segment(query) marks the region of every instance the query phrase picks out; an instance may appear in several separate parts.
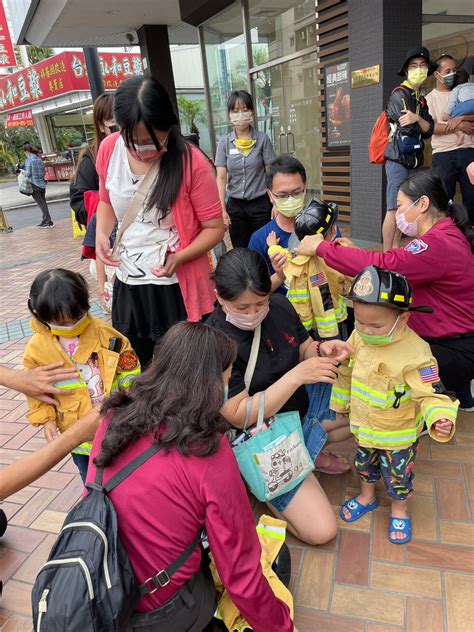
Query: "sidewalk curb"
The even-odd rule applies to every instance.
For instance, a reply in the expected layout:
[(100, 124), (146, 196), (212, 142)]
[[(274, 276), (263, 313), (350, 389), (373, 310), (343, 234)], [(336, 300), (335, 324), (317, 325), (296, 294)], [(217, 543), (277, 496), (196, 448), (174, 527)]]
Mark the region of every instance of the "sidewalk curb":
[[(2, 207), (2, 210), (5, 212), (16, 210), (23, 208), (31, 207), (36, 206), (36, 202), (26, 202), (26, 204), (17, 205), (5, 207)], [(47, 203), (65, 201), (69, 201), (69, 196), (65, 197), (60, 197), (56, 198), (54, 197), (48, 198), (46, 199)]]

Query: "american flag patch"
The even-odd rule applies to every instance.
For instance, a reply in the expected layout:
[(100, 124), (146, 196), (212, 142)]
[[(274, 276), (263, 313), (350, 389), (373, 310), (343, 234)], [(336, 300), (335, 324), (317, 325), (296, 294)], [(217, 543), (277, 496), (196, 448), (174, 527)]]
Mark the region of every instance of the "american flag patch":
[(431, 366), (420, 368), (419, 370), (422, 382), (432, 382), (439, 381), (439, 376), (438, 369), (436, 365), (431, 365)]
[(312, 287), (315, 287), (323, 284), (326, 283), (326, 279), (325, 274), (322, 272), (320, 273), (310, 277), (310, 282)]

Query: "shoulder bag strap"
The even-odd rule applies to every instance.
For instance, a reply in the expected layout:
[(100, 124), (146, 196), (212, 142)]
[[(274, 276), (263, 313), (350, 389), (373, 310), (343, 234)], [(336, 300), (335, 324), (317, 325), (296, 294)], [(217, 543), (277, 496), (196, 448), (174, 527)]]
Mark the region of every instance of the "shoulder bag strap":
[[(110, 492), (127, 478), (142, 465), (161, 450), (161, 446), (154, 444), (146, 450), (128, 464), (116, 474), (103, 486), (106, 494)], [(101, 486), (103, 477), (103, 468), (99, 467), (96, 471), (95, 484)]]
[(137, 216), (140, 209), (145, 202), (151, 186), (158, 176), (159, 170), (159, 163), (155, 160), (151, 165), (134, 194), (132, 198), (118, 230), (112, 252), (112, 257), (114, 257), (118, 251), (122, 237), (126, 230), (133, 222)]
[(259, 349), (261, 336), (261, 325), (258, 325), (254, 332), (250, 354), (249, 359), (245, 373), (244, 377), (244, 381), (247, 391), (249, 390), (256, 366)]

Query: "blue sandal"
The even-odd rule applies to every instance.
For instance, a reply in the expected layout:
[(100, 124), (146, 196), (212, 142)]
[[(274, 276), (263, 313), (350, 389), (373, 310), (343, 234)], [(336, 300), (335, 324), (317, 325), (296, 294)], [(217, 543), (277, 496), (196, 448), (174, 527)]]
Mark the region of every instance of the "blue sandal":
[[(388, 537), (389, 541), (394, 544), (405, 544), (409, 542), (412, 538), (412, 532), (411, 519), (410, 515), (406, 518), (397, 518), (390, 515), (390, 520), (389, 524)], [(393, 532), (403, 533), (406, 537), (403, 539), (392, 539), (391, 534)]]
[[(354, 522), (361, 518), (367, 513), (374, 510), (378, 507), (378, 502), (379, 501), (375, 500), (367, 506), (363, 505), (356, 500), (356, 496), (344, 502), (339, 511), (340, 517), (346, 522)], [(351, 516), (350, 518), (346, 518), (343, 512), (343, 508), (345, 508), (350, 512)]]

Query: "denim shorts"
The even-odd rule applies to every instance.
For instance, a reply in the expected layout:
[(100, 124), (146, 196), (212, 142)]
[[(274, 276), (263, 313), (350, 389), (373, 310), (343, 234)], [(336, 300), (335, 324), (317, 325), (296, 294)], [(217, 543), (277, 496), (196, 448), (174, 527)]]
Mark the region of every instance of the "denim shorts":
[[(306, 447), (313, 462), (320, 453), (326, 442), (327, 438), (327, 434), (321, 426), (318, 417), (310, 416), (309, 411), (302, 423), (303, 433)], [(285, 510), (303, 483), (303, 481), (291, 490), (273, 499), (269, 502), (275, 509), (281, 513)]]
[(387, 210), (389, 211), (393, 211), (397, 209), (397, 197), (398, 191), (403, 182), (409, 177), (414, 175), (419, 171), (416, 169), (408, 169), (403, 165), (392, 160), (386, 160), (385, 169), (387, 180), (386, 202)]

